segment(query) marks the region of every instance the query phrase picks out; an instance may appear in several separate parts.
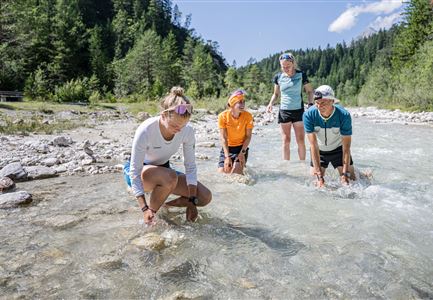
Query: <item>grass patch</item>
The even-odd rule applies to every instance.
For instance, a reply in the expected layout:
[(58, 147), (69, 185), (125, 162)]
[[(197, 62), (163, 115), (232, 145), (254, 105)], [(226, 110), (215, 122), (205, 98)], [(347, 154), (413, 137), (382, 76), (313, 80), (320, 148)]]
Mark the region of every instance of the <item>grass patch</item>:
[(17, 118), (3, 115), (1, 119), (0, 128), (0, 133), (5, 134), (18, 134), (27, 135), (30, 133), (39, 133), (52, 134), (59, 133), (65, 130), (69, 130), (83, 126), (83, 122), (79, 120), (64, 120), (61, 122), (54, 122), (47, 124), (43, 122), (42, 116), (34, 115), (25, 119)]
[(48, 114), (64, 111), (76, 111), (84, 113), (88, 113), (97, 111), (106, 110), (111, 111), (116, 110), (129, 112), (134, 115), (140, 112), (146, 111), (151, 114), (154, 114), (159, 111), (159, 103), (157, 102), (129, 103), (107, 103), (77, 104), (64, 104), (49, 102), (35, 102), (9, 102), (6, 104), (0, 103), (0, 109), (4, 109), (17, 111), (40, 112)]

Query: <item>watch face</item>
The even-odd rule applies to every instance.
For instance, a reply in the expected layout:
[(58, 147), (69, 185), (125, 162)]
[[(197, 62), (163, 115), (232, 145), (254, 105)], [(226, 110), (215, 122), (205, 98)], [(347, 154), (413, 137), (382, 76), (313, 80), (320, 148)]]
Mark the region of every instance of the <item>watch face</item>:
[(188, 200), (191, 202), (195, 205), (199, 204), (198, 203), (198, 198), (194, 197), (192, 197)]

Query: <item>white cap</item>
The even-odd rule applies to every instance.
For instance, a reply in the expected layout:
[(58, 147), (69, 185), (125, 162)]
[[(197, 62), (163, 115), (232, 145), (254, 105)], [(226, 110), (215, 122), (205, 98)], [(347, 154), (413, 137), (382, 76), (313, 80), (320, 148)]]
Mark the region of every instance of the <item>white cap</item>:
[(336, 103), (340, 101), (340, 100), (336, 98), (333, 90), (330, 86), (326, 85), (322, 85), (315, 89), (314, 94), (314, 100), (323, 99), (321, 98), (327, 99), (334, 100), (334, 103)]

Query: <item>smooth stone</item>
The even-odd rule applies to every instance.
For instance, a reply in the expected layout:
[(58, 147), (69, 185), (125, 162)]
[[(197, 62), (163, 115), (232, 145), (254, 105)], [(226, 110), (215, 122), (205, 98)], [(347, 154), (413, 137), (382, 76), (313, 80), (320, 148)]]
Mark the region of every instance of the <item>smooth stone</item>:
[(240, 286), (245, 289), (251, 289), (256, 288), (256, 285), (254, 284), (250, 281), (244, 278), (240, 278), (239, 281)]
[(58, 164), (59, 162), (57, 158), (47, 158), (43, 160), (42, 159), (41, 164), (46, 166), (49, 167), (53, 166)]
[(0, 195), (0, 208), (9, 208), (18, 207), (18, 206), (32, 202), (32, 195), (24, 191), (20, 191), (16, 192), (10, 193)]
[(84, 217), (69, 215), (59, 215), (57, 216), (51, 217), (43, 221), (44, 225), (56, 228), (57, 229), (65, 229), (73, 227), (86, 218)]
[(13, 180), (17, 181), (21, 180), (25, 180), (27, 178), (27, 174), (25, 170), (23, 168), (20, 162), (14, 162), (7, 165), (2, 169), (0, 171), (0, 178), (4, 177), (8, 177)]
[(192, 292), (181, 290), (183, 291), (177, 291), (170, 295), (162, 298), (158, 298), (161, 300), (193, 300), (206, 299), (208, 298), (204, 295), (198, 295), (191, 293)]
[(72, 139), (70, 137), (66, 136), (57, 136), (51, 141), (54, 146), (56, 146), (67, 147), (73, 143)]
[(8, 177), (2, 177), (4, 178), (0, 178), (0, 192), (4, 192), (12, 190), (15, 188), (15, 184), (13, 180)]
[(28, 179), (32, 179), (33, 180), (38, 179), (42, 179), (54, 177), (57, 177), (58, 175), (56, 170), (52, 168), (44, 166), (30, 166), (25, 168), (28, 174)]
[(137, 246), (137, 247), (149, 250), (153, 250), (158, 251), (163, 249), (166, 247), (164, 238), (163, 238), (159, 235), (155, 233), (149, 233), (141, 237), (135, 239), (131, 242), (132, 244)]
[(197, 147), (201, 147), (212, 148), (216, 146), (215, 143), (216, 142), (201, 142), (196, 144)]
[(121, 267), (122, 265), (122, 259), (118, 256), (105, 255), (97, 259), (97, 260), (95, 264), (97, 267), (105, 269), (117, 269)]

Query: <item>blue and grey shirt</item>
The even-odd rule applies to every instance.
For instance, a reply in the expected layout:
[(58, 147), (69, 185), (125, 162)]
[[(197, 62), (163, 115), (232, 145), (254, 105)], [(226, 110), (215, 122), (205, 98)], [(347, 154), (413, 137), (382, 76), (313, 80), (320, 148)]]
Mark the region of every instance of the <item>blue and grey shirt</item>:
[(316, 133), (318, 142), (319, 150), (322, 151), (330, 151), (334, 150), (342, 145), (342, 136), (352, 136), (352, 123), (350, 113), (339, 105), (334, 106), (334, 110), (330, 117), (326, 119), (321, 116), (316, 106), (312, 107), (306, 111), (303, 115), (304, 128), (306, 133)]
[(303, 108), (302, 94), (302, 90), (304, 85), (309, 83), (309, 81), (306, 74), (300, 70), (296, 70), (295, 74), (291, 77), (284, 73), (280, 73), (276, 74), (273, 80), (273, 84), (279, 85), (280, 89), (281, 99), (280, 105), (280, 109), (287, 110), (295, 110)]

